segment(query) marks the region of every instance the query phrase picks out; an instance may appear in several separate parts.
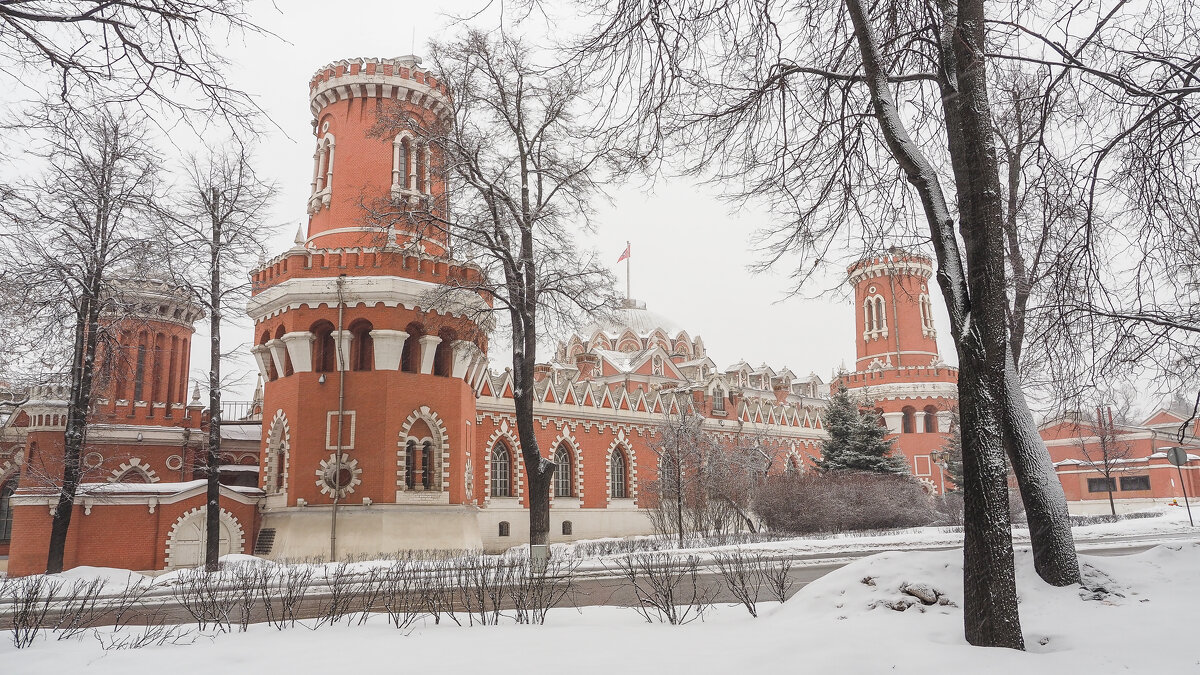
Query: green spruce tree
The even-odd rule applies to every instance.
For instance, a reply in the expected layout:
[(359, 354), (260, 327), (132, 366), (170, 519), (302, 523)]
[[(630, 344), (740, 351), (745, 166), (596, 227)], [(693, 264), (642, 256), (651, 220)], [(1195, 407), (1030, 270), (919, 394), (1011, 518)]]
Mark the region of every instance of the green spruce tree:
[(872, 409), (864, 409), (851, 398), (847, 389), (840, 387), (833, 394), (823, 417), (823, 423), (829, 437), (822, 445), (822, 457), (814, 463), (820, 471), (858, 471), (891, 474), (908, 473), (903, 458), (892, 456), (893, 449), (890, 439), (886, 438), (888, 430), (880, 421), (878, 414)]
[(956, 407), (952, 412), (949, 432), (945, 435), (945, 443), (941, 449), (945, 454), (942, 460), (942, 468), (948, 483), (945, 490), (950, 493), (960, 492), (963, 481), (963, 465), (961, 433), (958, 420), (958, 412)]

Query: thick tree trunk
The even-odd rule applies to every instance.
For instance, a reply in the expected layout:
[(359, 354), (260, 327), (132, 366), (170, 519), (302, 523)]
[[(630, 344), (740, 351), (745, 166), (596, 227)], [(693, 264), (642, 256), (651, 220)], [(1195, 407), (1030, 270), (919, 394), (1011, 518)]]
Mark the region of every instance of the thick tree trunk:
[(73, 513), (73, 507), (81, 475), (81, 458), (84, 445), (99, 334), (100, 295), (101, 291), (100, 276), (97, 272), (90, 281), (76, 319), (71, 377), (63, 455), (63, 475), (58, 501), (53, 514), (49, 543), (46, 572), (50, 574), (62, 572), (64, 567), (66, 541)]
[(219, 475), (221, 440), (221, 389), (220, 385), (221, 347), (220, 331), (221, 325), (221, 306), (220, 253), (222, 229), (217, 209), (218, 192), (214, 188), (211, 206), (213, 215), (211, 232), (209, 305), (210, 315), (209, 425), (207, 450), (206, 531), (205, 568), (210, 572), (218, 570), (220, 553), (220, 490)]
[[(960, 12), (950, 1), (943, 4), (948, 32), (953, 32), (955, 49), (944, 49), (943, 90), (948, 137), (958, 191), (962, 233), (968, 247), (965, 264), (960, 256), (951, 214), (935, 170), (908, 133), (894, 101), (869, 16), (861, 0), (846, 0), (858, 43), (876, 115), (890, 151), (921, 198), (938, 262), (938, 281), (944, 293), (960, 362), (959, 385), (963, 459), (965, 515), (964, 566), (964, 619), (966, 639), (974, 645), (1023, 648), (1016, 599), (1014, 567), (1008, 513), (1000, 411), (1004, 397), (1004, 375), (1006, 336), (1003, 332), (1004, 276), (1002, 251), (988, 258), (992, 237), (987, 237), (991, 204), (976, 193), (988, 191), (987, 159), (961, 153), (968, 146), (981, 155), (994, 152), (978, 129), (990, 119), (981, 62), (972, 64), (976, 71), (968, 80), (969, 104), (962, 101), (956, 63), (963, 55), (961, 42), (982, 37), (982, 22), (963, 31), (957, 20)], [(960, 118), (960, 106), (976, 106), (967, 125)], [(970, 19), (981, 18), (981, 8), (968, 7)], [(998, 175), (993, 171), (991, 177), (998, 206)], [(997, 324), (1003, 347), (996, 352)]]
[(1036, 571), (1043, 580), (1052, 585), (1065, 586), (1081, 583), (1080, 570), (1072, 535), (1066, 497), (1045, 445), (1037, 430), (1032, 414), (1028, 407), (1015, 370), (1010, 366), (1007, 370), (1005, 379), (1008, 392), (1002, 417), (1005, 444), (1025, 507)]

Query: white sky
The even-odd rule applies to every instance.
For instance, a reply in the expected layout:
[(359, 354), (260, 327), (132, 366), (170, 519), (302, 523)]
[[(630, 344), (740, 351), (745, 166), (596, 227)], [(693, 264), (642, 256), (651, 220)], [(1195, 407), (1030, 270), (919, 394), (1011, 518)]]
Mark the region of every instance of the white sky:
[[(847, 292), (816, 298), (786, 298), (788, 270), (753, 276), (746, 269), (756, 258), (749, 237), (769, 221), (765, 210), (750, 208), (734, 213), (714, 196), (720, 188), (699, 187), (684, 179), (660, 182), (649, 195), (636, 186), (613, 189), (612, 204), (598, 204), (597, 232), (589, 243), (610, 261), (623, 288), (626, 270), (615, 262), (628, 240), (633, 244), (633, 295), (695, 335), (702, 336), (711, 356), (722, 369), (743, 358), (754, 365), (765, 362), (776, 368), (787, 366), (800, 375), (813, 371), (826, 380), (839, 365), (854, 366), (854, 316)], [(271, 218), (281, 229), (268, 248), (274, 255), (290, 247), (298, 225), (305, 222), (313, 146), (308, 105), (308, 80), (321, 65), (344, 58), (420, 55), (430, 37), (446, 37), (450, 21), (443, 13), (470, 14), (487, 0), (449, 0), (441, 3), (366, 1), (339, 3), (281, 0), (276, 5), (260, 1), (254, 7), (254, 21), (277, 36), (240, 36), (222, 52), (232, 61), (231, 84), (250, 93), (280, 128), (260, 138), (257, 166), (261, 175), (278, 181), (280, 192)], [(243, 374), (241, 381), (226, 390), (225, 400), (249, 399), (254, 386), (254, 366), (244, 343), (226, 374)], [(207, 333), (199, 325), (191, 361), (193, 380), (203, 380), (208, 363)], [(226, 314), (232, 325), (225, 337), (226, 349), (251, 339), (249, 319)], [(493, 368), (504, 369), (510, 354), (497, 336), (491, 354)], [(811, 297), (840, 283), (841, 277), (816, 284), (804, 294)], [(939, 338), (944, 358), (955, 361), (947, 330)], [(528, 20), (520, 28), (545, 33), (540, 22)], [(544, 347), (539, 360), (546, 360), (553, 354)], [(947, 325), (939, 300), (940, 324)]]
[[(612, 190), (612, 205), (600, 204), (592, 245), (610, 260), (622, 287), (625, 279), (624, 264), (615, 264), (627, 240), (633, 243), (633, 295), (695, 335), (701, 335), (713, 359), (721, 369), (743, 358), (755, 365), (764, 361), (776, 368), (787, 366), (800, 375), (813, 371), (826, 379), (841, 364), (854, 367), (854, 318), (849, 295), (787, 299), (787, 270), (765, 275), (751, 275), (746, 267), (757, 259), (749, 240), (753, 232), (769, 222), (765, 210), (747, 209), (735, 214), (715, 197), (716, 188), (697, 186), (683, 179), (658, 183), (650, 195), (635, 185)], [(306, 221), (305, 207), (311, 171), (312, 143), (307, 83), (314, 72), (324, 64), (344, 58), (421, 55), (429, 38), (445, 36), (451, 22), (445, 13), (467, 14), (484, 5), (484, 0), (454, 0), (438, 3), (367, 1), (338, 4), (290, 0), (274, 9), (260, 2), (255, 20), (280, 38), (253, 36), (225, 51), (235, 65), (231, 83), (253, 94), (281, 130), (261, 138), (259, 173), (277, 179), (281, 189), (273, 220), (284, 224), (271, 250), (278, 253), (291, 246), (297, 225)], [(227, 393), (226, 399), (248, 398), (253, 388), (253, 362), (243, 348), (236, 370), (251, 373)], [(207, 369), (207, 349), (198, 335), (192, 361), (193, 378)], [(494, 369), (508, 366), (509, 353), (499, 336), (490, 352)], [(250, 340), (249, 321), (243, 318), (226, 339)], [(949, 362), (956, 359), (943, 330), (940, 349)], [(813, 297), (840, 280), (830, 280), (805, 293)], [(522, 24), (543, 31), (538, 21), (526, 21)], [(549, 359), (545, 349), (538, 360)]]

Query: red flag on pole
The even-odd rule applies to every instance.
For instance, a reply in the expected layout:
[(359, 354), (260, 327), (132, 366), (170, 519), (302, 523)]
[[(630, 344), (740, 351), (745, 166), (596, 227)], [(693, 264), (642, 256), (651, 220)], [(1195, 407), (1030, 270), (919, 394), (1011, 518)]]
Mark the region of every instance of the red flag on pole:
[(631, 245), (627, 242), (627, 247), (618, 259), (617, 262), (618, 263), (626, 259), (631, 257)]

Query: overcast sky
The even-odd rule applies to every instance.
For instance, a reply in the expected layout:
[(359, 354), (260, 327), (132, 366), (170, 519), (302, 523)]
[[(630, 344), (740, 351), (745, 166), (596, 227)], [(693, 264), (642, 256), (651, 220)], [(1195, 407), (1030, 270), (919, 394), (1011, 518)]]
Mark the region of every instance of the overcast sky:
[[(750, 208), (735, 213), (717, 198), (719, 187), (697, 186), (686, 180), (660, 181), (649, 194), (636, 186), (612, 190), (612, 204), (598, 204), (597, 232), (590, 243), (611, 261), (623, 292), (626, 266), (615, 264), (627, 241), (632, 242), (633, 294), (695, 336), (702, 336), (711, 356), (721, 369), (741, 359), (778, 368), (786, 366), (802, 376), (812, 370), (825, 379), (840, 365), (854, 366), (854, 319), (849, 294), (786, 298), (788, 269), (765, 275), (751, 275), (746, 269), (756, 258), (749, 237), (768, 222), (765, 210)], [(270, 248), (273, 256), (291, 246), (298, 225), (305, 223), (313, 147), (307, 85), (314, 72), (323, 65), (343, 58), (421, 55), (429, 38), (447, 36), (451, 21), (443, 12), (465, 15), (484, 5), (484, 0), (453, 0), (446, 2), (357, 1), (336, 3), (289, 0), (253, 4), (255, 22), (276, 35), (239, 37), (223, 51), (232, 62), (231, 83), (253, 95), (279, 129), (260, 138), (258, 164), (260, 174), (275, 179), (281, 187), (271, 220), (281, 227)], [(253, 362), (244, 343), (230, 371), (247, 375), (227, 392), (225, 400), (248, 399), (254, 387)], [(192, 380), (201, 380), (208, 363), (205, 330), (200, 325), (192, 358)], [(241, 315), (226, 336), (226, 344), (250, 340), (249, 320)], [(498, 339), (491, 355), (493, 368), (504, 369), (509, 353)], [(814, 286), (806, 295), (813, 296), (843, 280), (845, 275)], [(953, 352), (944, 329), (939, 338), (943, 355), (953, 363)], [(520, 28), (544, 33), (538, 21), (525, 21)], [(495, 25), (495, 14), (477, 20), (480, 25)]]

